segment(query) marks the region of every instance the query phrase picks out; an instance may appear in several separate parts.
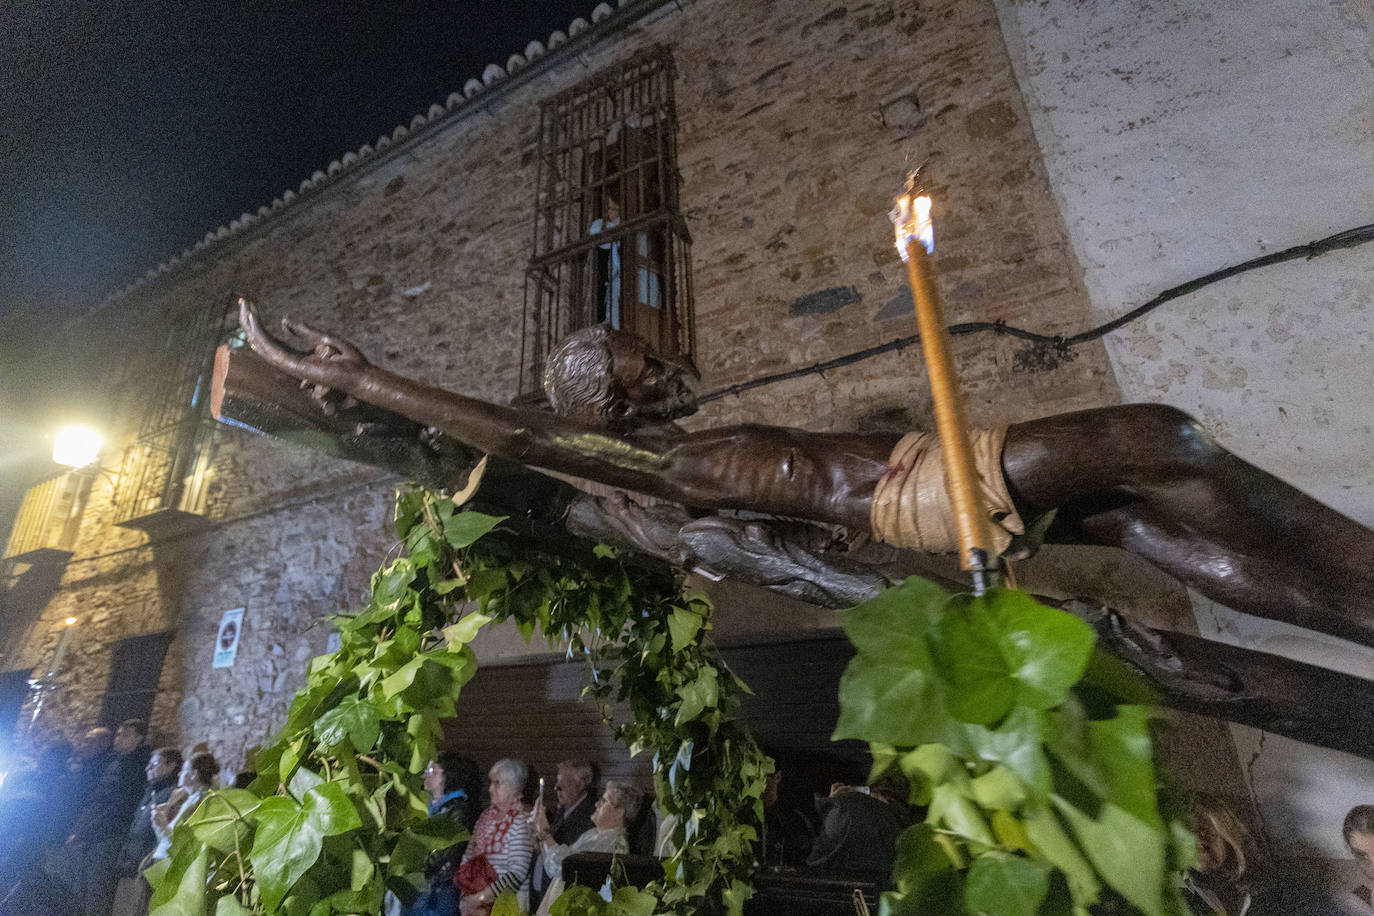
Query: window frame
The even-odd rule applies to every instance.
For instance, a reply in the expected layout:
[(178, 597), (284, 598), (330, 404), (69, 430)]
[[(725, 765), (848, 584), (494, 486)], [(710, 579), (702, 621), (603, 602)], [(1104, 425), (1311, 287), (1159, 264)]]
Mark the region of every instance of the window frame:
[(695, 335), (690, 265), (691, 237), (680, 209), (680, 176), (677, 164), (677, 125), (674, 93), (675, 69), (669, 48), (657, 44), (558, 93), (541, 103), (531, 258), (526, 273), (519, 399), (538, 400), (542, 395), (542, 374), (547, 355), (570, 333), (602, 321), (639, 335), (660, 355), (694, 363)]

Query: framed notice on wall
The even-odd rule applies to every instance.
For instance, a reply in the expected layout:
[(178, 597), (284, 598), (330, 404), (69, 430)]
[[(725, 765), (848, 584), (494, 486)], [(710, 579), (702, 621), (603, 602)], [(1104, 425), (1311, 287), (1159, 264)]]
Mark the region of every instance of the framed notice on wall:
[(233, 667), (241, 636), (244, 607), (225, 611), (220, 622), (215, 643), (213, 659), (213, 668)]

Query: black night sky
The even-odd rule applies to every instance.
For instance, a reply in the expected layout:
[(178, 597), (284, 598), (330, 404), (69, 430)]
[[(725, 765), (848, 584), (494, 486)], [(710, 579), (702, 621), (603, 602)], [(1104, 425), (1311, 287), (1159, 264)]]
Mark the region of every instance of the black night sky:
[(220, 0), (12, 0), (0, 15), (0, 158), (0, 320), (17, 317), (22, 324), (75, 315), (244, 211), (252, 212), (348, 150), (355, 150), (455, 92), (491, 62), (499, 63), (580, 15), (588, 18), (596, 0), (518, 0), (311, 2)]

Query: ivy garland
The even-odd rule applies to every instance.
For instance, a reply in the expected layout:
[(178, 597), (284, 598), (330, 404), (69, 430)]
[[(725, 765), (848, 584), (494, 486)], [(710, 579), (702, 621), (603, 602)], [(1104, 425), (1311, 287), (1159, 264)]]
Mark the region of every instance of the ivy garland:
[(906, 830), (898, 841), (894, 879), (897, 889), (884, 895), (882, 913), (888, 916), (1086, 916), (1090, 912), (1173, 916), (1187, 912), (1172, 877), (1192, 864), (1194, 842), (1157, 782), (1150, 730), (1151, 707), (1123, 701), (1148, 698), (1127, 673), (1095, 649), (1093, 630), (1070, 614), (1041, 605), (1023, 592), (991, 589), (985, 596), (947, 595), (936, 585), (913, 577), (847, 613), (842, 623), (857, 652), (840, 683), (841, 714), (835, 737), (870, 741), (877, 774), (897, 765), (911, 783), (911, 802), (927, 809), (925, 821)]
[[(398, 495), (395, 520), (403, 555), (373, 576), (370, 601), (359, 613), (337, 619), (341, 648), (312, 662), (280, 732), (258, 756), (259, 777), (248, 789), (215, 791), (174, 831), (169, 858), (149, 870), (152, 916), (236, 916), (253, 912), (319, 916), (380, 912), (386, 890), (408, 900), (422, 887), (426, 857), (463, 838), (447, 821), (429, 819), (421, 774), (441, 738), (441, 719), (453, 716), (462, 687), (476, 672), (477, 660), (469, 644), (485, 624), (510, 619), (530, 639), (536, 630), (592, 663), (592, 693), (608, 714), (613, 703), (626, 702), (633, 719), (615, 730), (633, 754), (652, 752), (660, 809), (675, 818), (675, 854), (665, 861), (665, 878), (643, 890), (619, 887), (608, 901), (584, 888), (572, 887), (554, 904), (553, 913), (610, 916), (743, 912), (762, 815), (762, 793), (772, 766), (738, 720), (741, 687), (708, 643), (712, 607), (702, 596), (683, 596), (681, 578), (662, 565), (633, 562), (602, 546), (588, 551), (570, 541), (559, 551), (532, 547), (501, 527), (502, 518), (459, 509), (451, 499), (412, 489)], [(494, 914), (510, 909), (511, 900), (498, 900)], [(453, 619), (474, 602), (478, 610)]]
[[(628, 705), (632, 720), (615, 728), (632, 753), (652, 752), (660, 807), (675, 818), (676, 854), (665, 861), (665, 878), (643, 890), (619, 887), (607, 901), (589, 888), (570, 887), (553, 906), (554, 916), (740, 913), (747, 898), (769, 762), (738, 721), (740, 684), (710, 648), (711, 605), (703, 596), (683, 596), (681, 578), (663, 566), (563, 539), (534, 547), (501, 525), (503, 518), (459, 509), (451, 499), (414, 489), (398, 496), (395, 520), (403, 555), (373, 576), (370, 602), (358, 614), (338, 619), (341, 649), (313, 661), (281, 731), (258, 758), (259, 778), (249, 789), (214, 792), (174, 832), (170, 857), (150, 870), (153, 916), (377, 913), (388, 889), (407, 900), (421, 887), (428, 854), (462, 839), (447, 821), (429, 819), (420, 775), (478, 662), (469, 644), (484, 625), (510, 619), (529, 639), (538, 631), (591, 662), (591, 694), (608, 714), (617, 701)], [(1087, 916), (1090, 912), (1173, 916), (1184, 911), (1171, 876), (1191, 863), (1193, 840), (1166, 802), (1153, 762), (1148, 696), (1095, 648), (1091, 628), (1014, 590), (949, 597), (932, 583), (911, 579), (845, 614), (843, 624), (857, 651), (840, 685), (841, 715), (835, 737), (869, 741), (877, 775), (896, 765), (911, 782), (911, 800), (928, 814), (899, 838), (893, 891), (884, 894), (880, 912), (889, 916)], [(512, 899), (500, 899), (493, 916), (514, 911)]]

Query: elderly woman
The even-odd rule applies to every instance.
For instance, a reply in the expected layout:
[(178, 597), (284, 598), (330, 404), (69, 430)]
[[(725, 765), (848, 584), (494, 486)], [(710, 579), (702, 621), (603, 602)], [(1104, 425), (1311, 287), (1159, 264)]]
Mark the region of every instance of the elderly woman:
[(539, 860), (551, 882), (538, 910), (538, 916), (549, 916), (552, 906), (564, 889), (562, 865), (567, 856), (582, 852), (628, 853), (627, 827), (639, 816), (643, 799), (642, 793), (632, 786), (608, 780), (601, 798), (595, 807), (591, 819), (593, 826), (569, 845), (557, 844), (549, 830), (549, 824), (540, 799), (536, 802), (535, 810), (531, 817), (542, 855)]
[(504, 759), (494, 764), (489, 773), (490, 806), (479, 818), (456, 876), (460, 892), (460, 916), (482, 916), (489, 913), (496, 897), (505, 890), (515, 890), (519, 896), (522, 910), (527, 907), (530, 867), (533, 849), (531, 826), (520, 799), (527, 774), (526, 766), (518, 760)]

